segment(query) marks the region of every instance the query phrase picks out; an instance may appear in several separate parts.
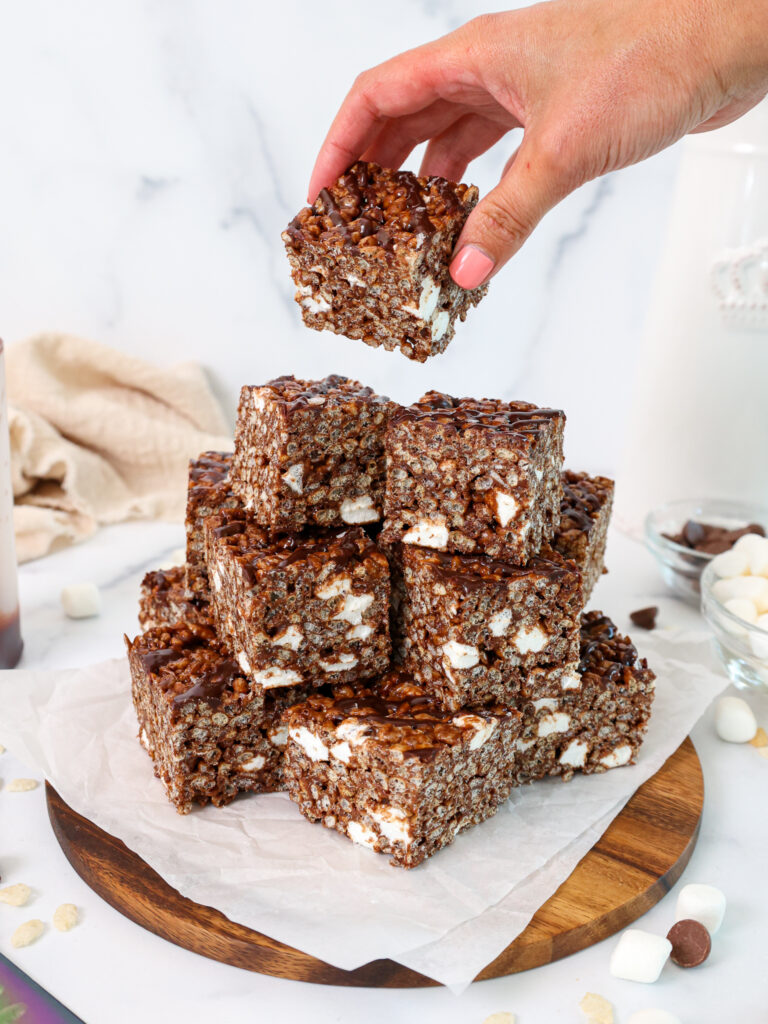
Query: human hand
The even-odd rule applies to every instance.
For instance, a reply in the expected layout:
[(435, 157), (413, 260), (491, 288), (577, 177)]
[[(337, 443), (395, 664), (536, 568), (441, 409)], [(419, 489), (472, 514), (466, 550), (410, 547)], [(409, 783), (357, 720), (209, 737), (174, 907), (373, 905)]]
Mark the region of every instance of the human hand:
[(309, 201), (360, 158), (398, 169), (419, 143), (429, 140), (419, 173), (461, 181), (469, 163), (518, 126), (524, 129), (523, 141), (508, 161), (500, 183), (482, 199), (468, 219), (455, 248), (450, 275), (467, 290), (480, 285), (514, 255), (546, 212), (585, 181), (644, 159), (691, 132), (719, 127), (739, 117), (768, 93), (768, 3), (764, 0), (554, 0), (528, 8), (476, 18), (451, 34), (400, 55), (359, 75), (337, 114), (316, 161), (309, 188)]

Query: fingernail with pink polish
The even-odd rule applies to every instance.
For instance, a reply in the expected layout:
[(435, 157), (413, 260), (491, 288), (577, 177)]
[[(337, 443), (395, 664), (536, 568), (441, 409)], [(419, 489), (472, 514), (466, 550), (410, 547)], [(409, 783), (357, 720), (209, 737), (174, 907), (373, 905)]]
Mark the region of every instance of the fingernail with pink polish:
[(450, 273), (455, 283), (465, 290), (471, 290), (480, 286), (490, 274), (494, 267), (494, 261), (475, 245), (464, 245), (450, 265)]

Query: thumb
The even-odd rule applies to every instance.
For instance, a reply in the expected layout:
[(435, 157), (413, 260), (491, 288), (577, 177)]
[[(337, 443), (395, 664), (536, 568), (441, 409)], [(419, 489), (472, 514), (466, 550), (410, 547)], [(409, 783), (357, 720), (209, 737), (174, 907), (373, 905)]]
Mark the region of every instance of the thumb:
[(486, 281), (519, 250), (543, 216), (575, 187), (576, 182), (570, 183), (568, 174), (557, 159), (543, 154), (540, 148), (525, 139), (508, 164), (498, 185), (483, 198), (468, 218), (455, 247), (449, 272), (455, 283), (467, 290), (477, 288)]

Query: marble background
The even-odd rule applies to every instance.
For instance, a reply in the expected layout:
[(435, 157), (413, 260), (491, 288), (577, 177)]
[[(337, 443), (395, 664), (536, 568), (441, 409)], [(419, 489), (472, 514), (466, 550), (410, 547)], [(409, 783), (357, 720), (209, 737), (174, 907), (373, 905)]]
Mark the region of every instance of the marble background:
[[(611, 472), (616, 468), (649, 291), (665, 232), (678, 158), (677, 149), (585, 187), (550, 214), (460, 330), (446, 354), (423, 365), (336, 336), (309, 331), (301, 325), (279, 232), (302, 204), (314, 156), (344, 93), (359, 70), (457, 26), (476, 13), (508, 6), (475, 0), (389, 0), (384, 18), (367, 4), (301, 2), (115, 0), (103, 5), (83, 0), (28, 0), (23, 4), (1, 4), (7, 15), (0, 43), (0, 238), (0, 334), (10, 343), (45, 327), (75, 332), (166, 363), (193, 358), (209, 367), (219, 394), (232, 411), (238, 388), (286, 372), (315, 376), (342, 371), (402, 400), (412, 400), (429, 387), (465, 394), (513, 397), (564, 407), (568, 413), (567, 458), (572, 467)], [(471, 167), (469, 177), (484, 191), (493, 185), (516, 141), (511, 137)]]

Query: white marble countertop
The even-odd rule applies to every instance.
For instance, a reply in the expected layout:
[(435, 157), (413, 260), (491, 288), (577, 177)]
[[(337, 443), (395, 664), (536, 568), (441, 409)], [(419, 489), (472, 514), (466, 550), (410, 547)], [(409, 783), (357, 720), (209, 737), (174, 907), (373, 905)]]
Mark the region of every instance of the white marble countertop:
[[(82, 910), (82, 923), (69, 935), (50, 934), (29, 949), (11, 950), (9, 940), (21, 912), (0, 907), (0, 950), (90, 1024), (179, 1021), (189, 1024), (254, 1020), (349, 1024), (417, 1020), (426, 1024), (481, 1024), (487, 1015), (504, 1009), (518, 1014), (519, 1024), (579, 1020), (577, 1004), (587, 990), (601, 993), (614, 1002), (618, 1024), (637, 1009), (656, 1005), (676, 1012), (684, 1024), (717, 1018), (726, 1005), (736, 1021), (765, 1021), (768, 957), (765, 945), (765, 883), (768, 819), (764, 814), (768, 764), (750, 747), (725, 745), (714, 736), (710, 710), (692, 733), (704, 767), (706, 798), (700, 840), (682, 880), (716, 884), (726, 892), (730, 907), (708, 962), (688, 973), (668, 965), (656, 986), (644, 986), (611, 978), (607, 969), (615, 937), (550, 966), (473, 986), (458, 998), (444, 989), (377, 991), (316, 986), (262, 976), (210, 961), (167, 943), (122, 917), (86, 887), (69, 865), (50, 830), (42, 788), (19, 796), (0, 792), (0, 869), (4, 882), (26, 881), (38, 894), (27, 915), (49, 919), (59, 902), (75, 902)], [(63, 668), (122, 654), (122, 633), (135, 631), (137, 587), (143, 572), (164, 560), (183, 541), (180, 527), (158, 524), (129, 524), (102, 531), (88, 543), (23, 567), (21, 578), (22, 617), (26, 647), (23, 667)], [(606, 560), (615, 570), (599, 582), (595, 603), (607, 609), (634, 607), (649, 600), (661, 601), (665, 624), (683, 624), (695, 615), (686, 606), (665, 597), (651, 557), (639, 545), (613, 533)], [(59, 606), (59, 592), (67, 582), (93, 579), (102, 587), (103, 611), (99, 619), (67, 621)], [(665, 934), (673, 920), (675, 890), (642, 919), (642, 927)], [(30, 772), (6, 753), (0, 759), (0, 776), (4, 781)], [(760, 721), (768, 724), (768, 699), (749, 697)]]

